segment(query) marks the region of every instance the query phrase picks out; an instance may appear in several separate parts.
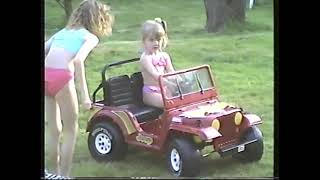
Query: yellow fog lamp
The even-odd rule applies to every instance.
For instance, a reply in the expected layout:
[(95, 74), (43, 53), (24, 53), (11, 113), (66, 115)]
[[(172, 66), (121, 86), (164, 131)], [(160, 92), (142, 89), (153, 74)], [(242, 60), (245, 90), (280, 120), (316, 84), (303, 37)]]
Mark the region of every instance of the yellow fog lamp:
[(241, 113), (239, 112), (237, 112), (234, 117), (234, 122), (236, 125), (240, 125), (242, 121), (243, 117)]
[(220, 123), (218, 119), (214, 119), (211, 124), (211, 126), (217, 130), (219, 130), (220, 126)]

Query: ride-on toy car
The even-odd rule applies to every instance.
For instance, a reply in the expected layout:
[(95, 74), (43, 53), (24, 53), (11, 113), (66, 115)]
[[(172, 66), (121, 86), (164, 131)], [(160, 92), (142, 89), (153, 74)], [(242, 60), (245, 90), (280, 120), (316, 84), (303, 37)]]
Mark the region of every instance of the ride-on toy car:
[[(241, 108), (219, 101), (217, 91), (210, 67), (205, 65), (161, 75), (159, 81), (164, 104), (163, 110), (143, 104), (142, 95), (143, 80), (141, 72), (136, 72), (129, 76), (123, 75), (106, 78), (106, 70), (111, 67), (134, 62), (140, 60), (136, 58), (106, 65), (102, 71), (102, 81), (93, 94), (93, 105), (95, 112), (88, 122), (87, 126), (89, 151), (94, 159), (100, 162), (118, 160), (125, 157), (129, 145), (139, 147), (143, 150), (149, 150), (165, 154), (168, 169), (173, 176), (196, 176), (200, 170), (199, 162), (201, 157), (205, 157), (215, 151), (223, 157), (230, 155), (235, 158), (246, 161), (259, 161), (263, 154), (263, 136), (257, 125), (263, 122), (257, 115), (245, 112)], [(103, 88), (103, 100), (96, 100), (96, 94)]]

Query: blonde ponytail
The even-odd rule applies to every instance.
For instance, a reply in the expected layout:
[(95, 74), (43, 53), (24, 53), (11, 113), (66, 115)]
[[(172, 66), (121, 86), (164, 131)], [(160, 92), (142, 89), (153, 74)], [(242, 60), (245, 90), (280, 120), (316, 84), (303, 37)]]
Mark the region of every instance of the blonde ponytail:
[(162, 45), (161, 44), (161, 49), (163, 52), (166, 47), (167, 47), (168, 43), (167, 27), (167, 22), (159, 17), (158, 17), (154, 19), (154, 21), (160, 24), (163, 28), (165, 33)]

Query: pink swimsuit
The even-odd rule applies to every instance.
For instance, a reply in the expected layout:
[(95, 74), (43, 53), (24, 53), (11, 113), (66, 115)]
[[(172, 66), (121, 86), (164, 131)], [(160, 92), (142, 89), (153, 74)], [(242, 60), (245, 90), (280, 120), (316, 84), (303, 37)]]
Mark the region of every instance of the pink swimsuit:
[(152, 86), (144, 85), (143, 88), (143, 92), (146, 93), (160, 93), (160, 88), (156, 86)]
[(69, 71), (65, 69), (47, 68), (45, 68), (45, 95), (48, 96), (55, 96), (58, 92), (60, 90), (73, 78), (73, 74)]
[[(154, 58), (152, 58), (152, 62), (154, 66), (166, 66), (167, 64), (167, 59), (162, 56), (160, 56), (160, 57), (156, 59)], [(143, 92), (146, 93), (160, 93), (160, 88), (156, 86), (144, 85), (143, 88)]]
[(73, 73), (68, 70), (69, 69), (64, 68), (66, 63), (70, 61), (77, 53), (82, 46), (84, 42), (84, 38), (87, 33), (89, 33), (85, 28), (79, 28), (81, 29), (73, 30), (63, 29), (58, 32), (51, 37), (50, 53), (48, 53), (47, 58), (51, 60), (51, 64), (53, 59), (55, 63), (49, 67), (45, 67), (45, 96), (55, 96), (73, 77)]

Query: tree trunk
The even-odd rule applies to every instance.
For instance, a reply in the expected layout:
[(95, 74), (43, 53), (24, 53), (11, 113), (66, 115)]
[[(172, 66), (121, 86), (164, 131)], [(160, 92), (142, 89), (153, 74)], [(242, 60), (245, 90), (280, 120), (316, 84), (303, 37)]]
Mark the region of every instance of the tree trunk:
[(215, 32), (223, 30), (227, 22), (232, 19), (239, 22), (244, 22), (245, 20), (245, 0), (204, 0), (204, 2), (206, 13), (206, 17), (207, 17), (205, 29), (209, 32)]
[(240, 22), (244, 22), (245, 21), (245, 17), (246, 1), (244, 0), (233, 0), (227, 5), (229, 6), (231, 10), (229, 11), (230, 13), (230, 18), (233, 20)]
[(72, 0), (64, 0), (64, 8), (66, 16), (67, 22), (68, 20), (69, 19), (71, 14), (72, 14), (73, 9), (72, 8)]
[(204, 0), (205, 7), (206, 11), (206, 17), (207, 17), (205, 29), (209, 32), (216, 32), (220, 30), (218, 29), (221, 29), (225, 21), (226, 15), (226, 13), (224, 9), (226, 9), (225, 4), (225, 0)]

